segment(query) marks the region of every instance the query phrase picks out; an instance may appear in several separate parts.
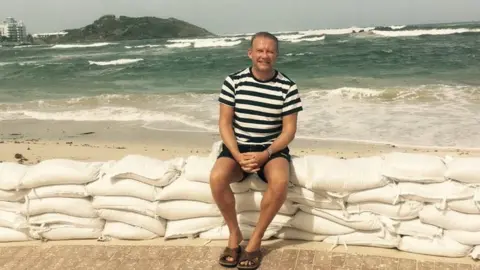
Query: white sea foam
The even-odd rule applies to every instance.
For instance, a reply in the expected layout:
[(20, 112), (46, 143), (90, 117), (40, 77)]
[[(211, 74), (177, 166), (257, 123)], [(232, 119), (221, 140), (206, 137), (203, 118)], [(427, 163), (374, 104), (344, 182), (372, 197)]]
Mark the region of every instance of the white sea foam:
[(134, 63), (145, 60), (141, 58), (137, 58), (135, 59), (120, 59), (108, 61), (88, 61), (90, 65), (106, 66), (113, 65), (122, 65)]
[(466, 33), (480, 33), (480, 29), (458, 28), (455, 28), (451, 29), (420, 29), (414, 30), (392, 31), (385, 31), (373, 30), (372, 32), (377, 35), (389, 37), (407, 37), (427, 35), (446, 35)]
[(126, 49), (139, 48), (155, 48), (163, 46), (159, 44), (147, 44), (145, 45), (129, 46), (125, 46)]
[(117, 43), (101, 42), (101, 43), (85, 44), (58, 44), (51, 47), (53, 49), (61, 49), (80, 48), (84, 48), (97, 47), (101, 47), (111, 45), (113, 45)]

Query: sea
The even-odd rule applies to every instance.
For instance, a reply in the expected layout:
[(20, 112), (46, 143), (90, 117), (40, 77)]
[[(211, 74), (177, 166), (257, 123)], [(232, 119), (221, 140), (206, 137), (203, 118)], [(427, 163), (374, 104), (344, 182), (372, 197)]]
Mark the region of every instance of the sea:
[[(451, 23), (423, 25), (400, 25), (373, 27), (353, 27), (341, 29), (315, 29), (300, 31), (283, 31), (273, 33), (280, 39), (280, 53), (277, 64), (278, 69), (297, 83), (305, 110), (299, 114), (297, 138), (368, 142), (425, 147), (437, 147), (480, 148), (480, 23)], [(30, 119), (57, 121), (102, 121), (135, 122), (148, 129), (194, 132), (218, 132), (217, 126), (219, 109), (218, 98), (223, 81), (227, 75), (247, 67), (251, 64), (247, 56), (251, 33), (238, 33), (207, 38), (146, 40), (134, 41), (6, 47), (0, 47), (0, 121)]]

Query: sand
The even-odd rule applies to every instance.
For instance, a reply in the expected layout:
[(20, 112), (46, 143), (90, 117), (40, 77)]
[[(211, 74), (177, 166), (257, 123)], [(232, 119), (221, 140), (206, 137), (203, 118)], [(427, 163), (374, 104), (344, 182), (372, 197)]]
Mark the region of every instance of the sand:
[[(168, 159), (193, 155), (205, 156), (209, 154), (214, 143), (220, 140), (219, 133), (152, 130), (141, 127), (141, 123), (62, 121), (52, 121), (23, 120), (19, 121), (0, 121), (0, 161), (21, 162), (25, 164), (34, 164), (46, 159), (61, 158), (89, 161), (96, 161), (117, 160), (129, 154), (138, 154), (161, 159)], [(416, 147), (377, 143), (369, 143), (334, 140), (310, 140), (296, 138), (290, 145), (291, 153), (298, 156), (319, 154), (342, 158), (363, 157), (396, 151), (416, 153), (427, 153), (442, 156), (480, 156), (480, 149), (439, 148), (431, 147)]]

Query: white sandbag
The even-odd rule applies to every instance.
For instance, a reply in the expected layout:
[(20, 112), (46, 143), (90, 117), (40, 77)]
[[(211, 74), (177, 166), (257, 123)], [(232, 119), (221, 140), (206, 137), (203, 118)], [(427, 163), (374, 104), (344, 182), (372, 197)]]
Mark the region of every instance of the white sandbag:
[(107, 209), (100, 209), (97, 211), (99, 216), (107, 221), (112, 221), (121, 222), (146, 229), (160, 236), (164, 236), (166, 227), (166, 220), (158, 217), (154, 218), (132, 212), (128, 212), (124, 211)]
[[(345, 201), (352, 204), (363, 203), (375, 203), (396, 204), (405, 200), (399, 197), (400, 194), (400, 190), (397, 184), (392, 183), (385, 186), (377, 188), (362, 191), (354, 192), (347, 194), (343, 196)], [(341, 197), (341, 194), (336, 194), (329, 192), (327, 193), (331, 196)]]
[[(244, 193), (235, 194), (236, 205), (236, 209), (237, 213), (249, 211), (260, 211), (260, 207), (263, 196), (262, 192), (248, 192)], [(279, 210), (279, 214), (292, 215), (299, 209), (291, 201), (286, 200)]]
[(17, 202), (0, 201), (0, 210), (5, 211), (19, 213), (21, 213), (23, 209), (24, 205), (23, 203)]
[(451, 230), (460, 230), (473, 232), (480, 231), (480, 215), (465, 214), (451, 210), (441, 210), (437, 209), (434, 205), (426, 205), (419, 213), (420, 220), (424, 223), (430, 224), (444, 229)]
[(161, 192), (163, 188), (150, 185), (135, 180), (129, 179), (112, 179), (108, 175), (104, 175), (98, 180), (88, 184), (86, 187), (87, 193), (92, 196), (125, 196), (134, 197), (146, 200), (153, 201), (158, 200)]
[(126, 211), (133, 212), (144, 215), (152, 217), (156, 217), (156, 203), (149, 201), (133, 197), (119, 196), (95, 196), (92, 201), (92, 207), (95, 209), (109, 209)]
[(193, 237), (202, 232), (218, 227), (222, 225), (224, 221), (223, 217), (202, 217), (198, 218), (179, 220), (170, 220), (167, 222), (167, 226), (164, 238), (165, 240), (170, 239), (189, 237)]
[(221, 152), (222, 151), (222, 147), (223, 141), (221, 140), (214, 142), (211, 147), (211, 151), (208, 157), (213, 160), (216, 160)]
[(419, 183), (410, 183), (404, 182), (398, 184), (400, 191), (400, 195), (403, 199), (408, 200), (413, 200), (423, 202), (435, 203), (439, 203), (444, 206), (441, 208), (445, 208), (448, 201), (455, 200), (471, 198), (474, 197), (475, 189), (466, 186), (457, 182), (451, 181), (444, 181), (446, 182), (438, 183), (425, 184)]
[(162, 191), (158, 196), (158, 200), (163, 201), (177, 200), (181, 200), (198, 201), (208, 203), (215, 203), (212, 194), (209, 184), (201, 182), (191, 181), (187, 181), (183, 175), (175, 181), (167, 186), (164, 187)]
[[(258, 223), (259, 215), (260, 217), (260, 212), (256, 211), (246, 211), (248, 212), (243, 212), (239, 214), (237, 214), (238, 223), (254, 226)], [(289, 227), (290, 223), (293, 218), (292, 216), (283, 215), (281, 214), (276, 214), (269, 226), (273, 228), (278, 228), (278, 230), (284, 227)]]
[(471, 257), (475, 260), (476, 260), (480, 259), (480, 246), (475, 246), (470, 254)]
[(344, 208), (344, 204), (342, 199), (334, 198), (330, 197), (324, 192), (314, 192), (305, 188), (299, 187), (294, 186), (289, 188), (287, 195), (287, 200), (297, 203), (301, 205), (305, 205), (318, 208), (325, 209), (339, 210)]
[(0, 186), (0, 201), (11, 201), (13, 202), (24, 201), (25, 197), (28, 193), (31, 190), (27, 189), (24, 189), (16, 191), (17, 190), (2, 190)]
[(413, 237), (409, 236), (405, 236), (401, 238), (401, 239), (397, 248), (402, 251), (413, 253), (429, 255), (447, 257), (463, 257), (467, 256), (472, 249), (472, 247), (458, 243), (458, 242), (446, 237), (427, 238)]
[(404, 235), (417, 237), (432, 238), (443, 235), (443, 229), (429, 224), (422, 223), (419, 218), (411, 220), (405, 220), (394, 224), (395, 232), (400, 235)]
[(189, 156), (186, 160), (183, 173), (185, 176), (186, 180), (190, 181), (194, 181), (206, 183), (210, 183), (210, 174), (216, 160), (212, 159), (208, 157), (196, 156)]
[(440, 157), (433, 155), (417, 153), (409, 153), (394, 152), (384, 155), (384, 165), (381, 173), (386, 177), (399, 182), (437, 183), (445, 181), (444, 174), (446, 170), (446, 166), (444, 162)]
[(22, 214), (11, 212), (5, 211), (1, 211), (0, 209), (0, 227), (5, 227), (13, 229), (23, 229), (28, 227), (28, 224), (26, 218)]
[(259, 174), (251, 174), (243, 181), (247, 181), (249, 186), (249, 190), (254, 191), (263, 191), (261, 192), (267, 191), (268, 187), (268, 184), (261, 179), (258, 175)]
[(290, 240), (294, 240), (315, 241), (322, 241), (329, 236), (323, 235), (315, 234), (297, 229), (296, 228), (292, 228), (286, 227), (287, 228), (282, 228), (275, 236), (276, 238)]
[(306, 206), (299, 206), (300, 210), (310, 214), (324, 218), (341, 225), (357, 230), (369, 231), (373, 231), (378, 230), (384, 227), (384, 224), (380, 220), (378, 216), (372, 213), (368, 212), (364, 212), (356, 214), (351, 214), (346, 216), (344, 211), (338, 210), (319, 209)]
[(15, 190), (20, 188), (22, 179), (26, 173), (28, 168), (26, 165), (10, 162), (0, 162), (0, 190)]
[(110, 237), (115, 239), (130, 240), (148, 240), (158, 238), (159, 236), (152, 232), (148, 230), (144, 229), (140, 227), (130, 225), (125, 223), (109, 221), (110, 222), (106, 222), (105, 226), (102, 233), (102, 237)]
[(311, 189), (311, 181), (309, 173), (309, 165), (311, 168), (311, 166), (307, 161), (309, 160), (304, 157), (306, 156), (296, 156), (292, 155), (291, 157), (290, 170), (291, 172), (290, 181), (293, 185), (301, 187), (308, 189)]
[(347, 227), (324, 218), (307, 213), (299, 210), (291, 221), (291, 226), (300, 230), (309, 232), (314, 234), (327, 235), (338, 235), (351, 233), (355, 231), (353, 228)]
[(196, 218), (203, 217), (217, 217), (222, 215), (216, 204), (213, 204), (195, 201), (179, 200), (174, 200), (172, 201), (163, 201), (157, 202), (156, 210), (156, 214), (161, 217), (168, 220), (175, 220)]
[(350, 245), (365, 246), (387, 248), (396, 248), (400, 241), (400, 236), (399, 236), (388, 231), (378, 230), (379, 231), (367, 232), (354, 232), (349, 234), (334, 236), (329, 236), (323, 240), (323, 242), (332, 244), (337, 245), (341, 244), (344, 245)]
[[(218, 240), (229, 240), (229, 231), (228, 226), (224, 225), (223, 226), (217, 227), (200, 233), (198, 237), (203, 239)], [(255, 227), (250, 225), (243, 224), (239, 224), (240, 230), (244, 239), (245, 240), (249, 240), (254, 232)], [(274, 236), (278, 231), (278, 227), (267, 227), (267, 228), (261, 240), (267, 240)]]
[(34, 239), (51, 240), (68, 240), (91, 239), (96, 239), (100, 237), (103, 229), (101, 228), (79, 228), (74, 226), (68, 225), (51, 225), (51, 226), (31, 228), (30, 233)]
[(480, 245), (480, 233), (479, 231), (475, 232), (464, 231), (458, 230), (445, 230), (444, 233), (445, 236), (450, 238), (462, 244), (467, 245), (473, 246)]
[(480, 215), (480, 202), (475, 201), (472, 199), (468, 199), (466, 200), (461, 200), (449, 201), (447, 204), (449, 209), (452, 210), (463, 213), (470, 214), (475, 214)]
[(444, 174), (445, 178), (454, 180), (465, 183), (480, 184), (480, 157), (456, 157), (447, 163), (447, 168)]
[(4, 227), (0, 227), (0, 242), (4, 243), (11, 242), (20, 242), (33, 240), (31, 238), (26, 231), (27, 230), (16, 230), (9, 228)]
[(85, 185), (53, 185), (51, 186), (44, 186), (36, 188), (31, 189), (31, 190), (28, 194), (28, 199), (36, 199), (56, 197), (77, 198), (83, 198), (88, 196)]
[(423, 203), (416, 201), (406, 201), (395, 205), (378, 203), (371, 203), (351, 204), (347, 205), (347, 212), (351, 214), (355, 213), (370, 212), (396, 220), (408, 220), (413, 219), (418, 217), (420, 211), (423, 207)]
[(97, 216), (90, 200), (86, 198), (64, 198), (58, 197), (56, 198), (47, 198), (31, 200), (25, 203), (23, 213), (30, 216), (43, 214), (48, 213), (56, 213), (68, 215), (77, 217), (92, 218), (97, 217)]
[(165, 161), (141, 155), (128, 155), (114, 163), (106, 170), (106, 174), (111, 176), (114, 179), (133, 179), (150, 185), (162, 187), (168, 185), (177, 179), (181, 173), (185, 164), (185, 158), (177, 158)]
[(28, 221), (30, 225), (40, 226), (43, 224), (47, 224), (70, 225), (75, 227), (88, 228), (98, 228), (102, 229), (105, 224), (105, 220), (98, 218), (88, 218), (76, 217), (62, 214), (52, 213), (47, 213), (39, 215), (30, 216)]
[(66, 184), (85, 184), (94, 181), (98, 178), (100, 168), (105, 164), (101, 162), (86, 162), (64, 159), (51, 159), (49, 160), (44, 160), (37, 164), (29, 166), (26, 173), (21, 181), (20, 188), (34, 188), (42, 186)]
[(303, 156), (303, 162), (307, 164), (301, 167), (306, 167), (308, 180), (304, 179), (298, 181), (306, 184), (306, 188), (315, 191), (348, 192), (370, 189), (383, 186), (389, 183), (381, 176), (382, 160), (380, 156), (346, 159), (342, 159), (325, 156), (312, 156)]

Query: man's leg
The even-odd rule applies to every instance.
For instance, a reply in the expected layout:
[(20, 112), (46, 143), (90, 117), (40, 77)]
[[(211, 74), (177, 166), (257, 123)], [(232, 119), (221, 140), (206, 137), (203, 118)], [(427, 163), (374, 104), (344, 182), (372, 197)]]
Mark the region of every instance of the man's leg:
[[(225, 222), (229, 229), (230, 235), (228, 243), (228, 248), (237, 248), (239, 243), (244, 239), (239, 228), (235, 206), (235, 198), (230, 186), (231, 183), (239, 181), (243, 179), (243, 172), (238, 163), (234, 159), (227, 157), (219, 157), (211, 171), (210, 180), (210, 185), (213, 197), (224, 218)], [(233, 258), (229, 257), (227, 261), (233, 261)]]
[(258, 250), (261, 245), (261, 240), (266, 230), (281, 207), (286, 199), (288, 188), (288, 184), (290, 173), (290, 168), (288, 160), (282, 157), (278, 157), (269, 161), (264, 168), (264, 174), (268, 182), (268, 188), (262, 198), (260, 215), (256, 227), (246, 248), (246, 251), (251, 252)]

